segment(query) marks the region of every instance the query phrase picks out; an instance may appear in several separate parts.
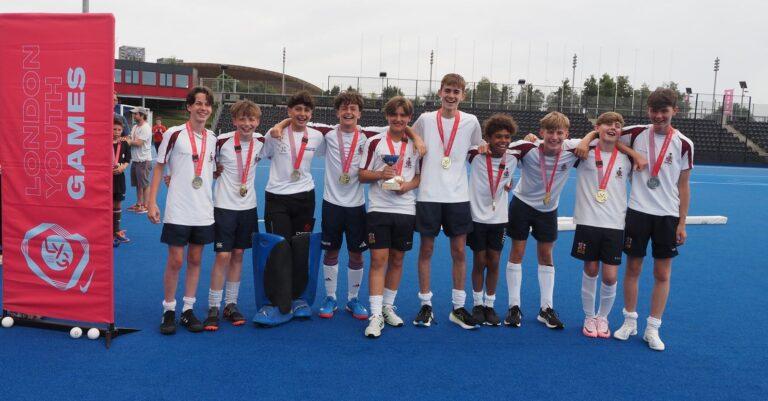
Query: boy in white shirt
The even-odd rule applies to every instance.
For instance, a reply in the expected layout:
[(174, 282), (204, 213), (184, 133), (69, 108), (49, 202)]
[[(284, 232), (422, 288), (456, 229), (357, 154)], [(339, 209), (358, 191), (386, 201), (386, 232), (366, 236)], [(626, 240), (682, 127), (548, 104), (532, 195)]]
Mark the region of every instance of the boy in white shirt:
[(160, 211), (157, 204), (157, 194), (166, 164), (170, 165), (170, 176), (164, 214), (161, 242), (168, 244), (169, 252), (164, 275), (163, 319), (160, 328), (161, 334), (174, 334), (176, 329), (175, 316), (176, 301), (175, 296), (180, 271), (183, 264), (185, 246), (187, 250), (187, 267), (185, 276), (184, 301), (180, 323), (192, 332), (203, 332), (203, 325), (195, 316), (193, 310), (199, 278), (203, 246), (214, 241), (214, 225), (212, 190), (216, 139), (213, 132), (204, 127), (212, 111), (213, 95), (209, 88), (195, 87), (187, 95), (186, 104), (190, 117), (186, 124), (170, 128), (164, 135), (159, 150), (150, 188), (148, 207), (148, 217), (152, 223), (160, 223)]

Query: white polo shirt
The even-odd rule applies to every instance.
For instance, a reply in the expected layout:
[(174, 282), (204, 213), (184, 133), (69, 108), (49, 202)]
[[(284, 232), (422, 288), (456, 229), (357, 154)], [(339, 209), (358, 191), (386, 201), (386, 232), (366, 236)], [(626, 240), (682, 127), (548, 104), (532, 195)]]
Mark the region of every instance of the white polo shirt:
[[(213, 131), (207, 130), (205, 155), (201, 152), (203, 143), (201, 134), (193, 134), (200, 160), (203, 164), (201, 175), (203, 182), (202, 188), (194, 189), (191, 183), (195, 177), (195, 164), (192, 158), (192, 147), (185, 125), (180, 125), (168, 129), (163, 135), (163, 139), (158, 149), (157, 163), (165, 163), (167, 153), (167, 163), (170, 174), (163, 223), (191, 226), (207, 226), (214, 223), (212, 194), (213, 174), (215, 167), (215, 156), (216, 138)], [(172, 148), (168, 151), (169, 141), (176, 131), (178, 133)]]
[[(608, 195), (606, 202), (601, 203), (596, 200), (596, 194), (599, 189), (598, 171), (595, 159), (595, 152), (599, 151), (599, 147), (594, 147), (589, 153), (587, 159), (580, 162), (577, 168), (578, 174), (576, 190), (574, 213), (574, 224), (621, 230), (624, 229), (627, 204), (627, 187), (632, 171), (632, 164), (628, 156), (618, 151), (606, 188)], [(607, 170), (612, 153), (600, 151), (604, 175)]]
[[(292, 181), (291, 177), (294, 167), (290, 145), (289, 136), (290, 128), (284, 129), (280, 140), (269, 135), (265, 137), (264, 157), (271, 159), (268, 181), (265, 190), (273, 194), (286, 195), (301, 193), (313, 190), (315, 186), (311, 173), (311, 166), (314, 156), (325, 156), (325, 144), (322, 132), (307, 126), (308, 138), (307, 145), (299, 168), (300, 176), (297, 181)], [(303, 132), (293, 132), (296, 156), (298, 157), (302, 142)]]
[(498, 180), (499, 164), (505, 159), (505, 166), (495, 193), (496, 207), (494, 211), (491, 195), (491, 187), (489, 181), (486, 154), (479, 154), (475, 149), (469, 152), (468, 160), (470, 165), (469, 186), (470, 203), (473, 222), (488, 224), (499, 224), (508, 222), (508, 193), (511, 188), (513, 175), (519, 160), (508, 151), (505, 157), (491, 158), (492, 175), (494, 183)]
[[(450, 168), (444, 169), (441, 164), (444, 156), (443, 143), (440, 138), (437, 122), (437, 111), (423, 113), (413, 125), (413, 129), (423, 140), (428, 151), (422, 160), (421, 171), (422, 178), (418, 193), (418, 201), (423, 202), (454, 203), (469, 201), (468, 182), (465, 163), (465, 158), (471, 147), (480, 145), (482, 138), (482, 131), (477, 117), (471, 114), (457, 111), (460, 116), (460, 121), (450, 154), (451, 162)], [(448, 144), (454, 123), (454, 118), (442, 118), (442, 123), (446, 148)]]
[[(218, 163), (223, 167), (223, 171), (216, 181), (214, 192), (214, 203), (216, 208), (232, 210), (249, 210), (257, 207), (257, 200), (256, 191), (254, 187), (256, 167), (261, 157), (265, 139), (262, 134), (254, 132), (250, 141), (240, 141), (241, 152), (240, 168), (238, 162), (234, 136), (239, 135), (236, 130), (219, 136), (216, 145)], [(250, 166), (245, 184), (247, 188), (246, 197), (240, 196), (241, 172), (247, 159), (251, 146), (254, 146)]]
[(653, 125), (625, 127), (622, 132), (621, 140), (648, 159), (648, 168), (633, 174), (630, 195), (629, 208), (641, 212), (658, 216), (672, 216), (679, 217), (679, 208), (680, 204), (678, 184), (679, 178), (682, 171), (693, 169), (694, 146), (691, 140), (675, 129), (675, 133), (666, 152), (658, 176), (661, 185), (653, 190), (648, 187), (647, 182), (651, 175), (651, 166), (656, 160), (661, 150), (665, 136), (665, 134), (654, 133), (655, 137), (655, 155), (649, 155), (649, 135)]
[(539, 151), (540, 141), (533, 143), (525, 141), (518, 141), (510, 144), (510, 152), (518, 159), (521, 170), (521, 178), (514, 190), (514, 196), (540, 212), (549, 212), (557, 209), (559, 205), (559, 199), (572, 168), (580, 159), (572, 152), (579, 145), (580, 139), (568, 139), (563, 142), (560, 157), (555, 167), (556, 156), (545, 156), (544, 160), (546, 183), (551, 179), (552, 169), (557, 168), (551, 189), (551, 200), (546, 206), (543, 202), (546, 191), (545, 184), (542, 180), (542, 173), (540, 163), (541, 152)]
[[(415, 215), (415, 206), (416, 198), (415, 189), (400, 195), (393, 191), (382, 188), (383, 179), (370, 184), (368, 194), (368, 212), (377, 212)], [(383, 170), (386, 165), (382, 159), (382, 155), (391, 155), (386, 139), (388, 135), (384, 132), (369, 138), (364, 147), (364, 156), (360, 161), (360, 169), (375, 171)], [(412, 141), (407, 141), (404, 156), (401, 175), (405, 181), (411, 181), (419, 172), (419, 156), (414, 150)], [(393, 142), (394, 154), (399, 154), (403, 142)]]

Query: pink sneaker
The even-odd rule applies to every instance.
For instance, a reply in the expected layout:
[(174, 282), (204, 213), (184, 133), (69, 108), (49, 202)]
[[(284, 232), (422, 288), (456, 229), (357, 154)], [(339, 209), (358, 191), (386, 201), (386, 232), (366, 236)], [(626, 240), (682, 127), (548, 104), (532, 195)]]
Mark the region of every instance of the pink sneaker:
[(583, 334), (588, 337), (592, 338), (596, 338), (598, 336), (597, 329), (597, 325), (596, 318), (591, 318), (587, 317), (584, 321), (583, 328)]
[(601, 338), (610, 338), (611, 332), (609, 328), (609, 324), (607, 318), (598, 316), (596, 319), (597, 327), (597, 336)]

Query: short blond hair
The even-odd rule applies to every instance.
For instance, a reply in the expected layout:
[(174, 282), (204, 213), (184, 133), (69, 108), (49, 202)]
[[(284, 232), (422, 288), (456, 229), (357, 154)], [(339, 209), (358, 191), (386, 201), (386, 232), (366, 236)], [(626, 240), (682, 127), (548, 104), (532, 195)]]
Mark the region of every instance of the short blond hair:
[(598, 117), (596, 121), (596, 125), (607, 124), (613, 124), (619, 122), (623, 128), (625, 124), (623, 117), (621, 114), (614, 112), (605, 112)]
[(544, 116), (540, 121), (540, 127), (545, 130), (568, 129), (570, 128), (570, 122), (567, 116), (557, 111), (553, 111)]
[(233, 119), (236, 119), (240, 117), (254, 117), (260, 119), (262, 114), (259, 106), (250, 100), (240, 100), (233, 104), (230, 109), (231, 114)]

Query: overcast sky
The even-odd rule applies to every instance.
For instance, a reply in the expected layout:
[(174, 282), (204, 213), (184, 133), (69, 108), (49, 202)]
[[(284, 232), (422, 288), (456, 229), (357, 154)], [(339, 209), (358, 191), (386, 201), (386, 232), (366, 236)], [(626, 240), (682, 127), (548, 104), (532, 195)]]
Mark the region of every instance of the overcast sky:
[[(429, 52), (435, 50), (434, 78), (438, 79), (445, 73), (455, 71), (474, 81), (483, 76), (499, 82), (517, 82), (521, 77), (536, 85), (558, 85), (563, 77), (571, 78), (572, 54), (578, 54), (577, 87), (591, 74), (603, 73), (628, 75), (635, 86), (645, 81), (652, 87), (671, 80), (700, 93), (713, 93), (713, 60), (719, 56), (722, 65), (717, 80), (717, 93), (733, 87), (739, 102), (739, 80), (747, 80), (754, 103), (768, 103), (768, 23), (768, 3), (760, 1), (656, 0), (630, 1), (578, 0), (522, 1), (428, 1), (410, 0), (360, 1), (318, 0), (312, 1), (142, 0), (120, 1), (90, 0), (90, 12), (114, 13), (116, 20), (116, 44), (146, 47), (147, 61), (173, 56), (189, 61), (243, 65), (281, 71), (281, 47), (287, 47), (286, 73), (326, 88), (329, 76), (376, 76), (383, 70), (391, 77), (429, 79)], [(81, 0), (1, 0), (0, 12), (80, 12)]]

